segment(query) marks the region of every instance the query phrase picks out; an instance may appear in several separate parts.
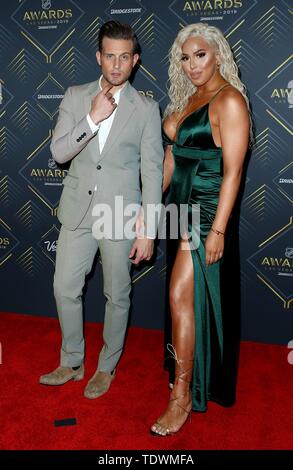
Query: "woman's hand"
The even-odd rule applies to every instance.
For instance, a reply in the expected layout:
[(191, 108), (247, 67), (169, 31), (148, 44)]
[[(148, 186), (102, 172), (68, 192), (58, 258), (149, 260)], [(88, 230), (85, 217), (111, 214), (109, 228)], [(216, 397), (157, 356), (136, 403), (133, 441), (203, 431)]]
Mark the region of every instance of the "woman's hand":
[(224, 250), (224, 236), (221, 234), (218, 235), (212, 231), (210, 231), (206, 239), (205, 246), (206, 260), (205, 258), (206, 264), (207, 266), (212, 264), (216, 262), (220, 259), (222, 258)]

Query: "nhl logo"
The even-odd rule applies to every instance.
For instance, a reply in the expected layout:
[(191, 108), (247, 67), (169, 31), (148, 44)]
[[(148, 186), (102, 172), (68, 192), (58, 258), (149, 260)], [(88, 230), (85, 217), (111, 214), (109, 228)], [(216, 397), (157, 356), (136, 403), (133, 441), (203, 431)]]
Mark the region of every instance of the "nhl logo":
[(42, 0), (42, 8), (45, 10), (47, 10), (51, 8), (51, 0)]

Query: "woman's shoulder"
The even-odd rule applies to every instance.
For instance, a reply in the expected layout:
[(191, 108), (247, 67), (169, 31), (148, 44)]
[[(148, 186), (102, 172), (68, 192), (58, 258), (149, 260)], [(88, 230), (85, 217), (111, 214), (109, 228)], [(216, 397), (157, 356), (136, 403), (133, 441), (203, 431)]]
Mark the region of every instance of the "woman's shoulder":
[(249, 123), (249, 111), (246, 100), (240, 91), (233, 86), (229, 84), (229, 86), (225, 86), (221, 92), (217, 94), (217, 95), (213, 101), (214, 122), (220, 125), (220, 122), (239, 124), (240, 123)]
[(211, 103), (211, 110), (214, 115), (214, 118), (217, 122), (228, 119), (236, 119), (236, 120), (244, 118), (247, 119), (249, 112), (246, 100), (245, 99), (241, 92), (232, 85), (228, 84), (214, 97)]
[(214, 102), (220, 110), (224, 112), (228, 112), (231, 107), (236, 108), (245, 106), (247, 108), (246, 102), (241, 92), (231, 84), (228, 83), (222, 87), (224, 88), (216, 95)]

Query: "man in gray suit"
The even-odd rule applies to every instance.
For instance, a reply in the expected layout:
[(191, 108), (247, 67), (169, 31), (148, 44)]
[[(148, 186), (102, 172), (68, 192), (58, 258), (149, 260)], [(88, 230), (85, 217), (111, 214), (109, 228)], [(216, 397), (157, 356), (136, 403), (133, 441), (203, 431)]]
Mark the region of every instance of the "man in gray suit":
[[(130, 270), (131, 262), (137, 264), (142, 260), (148, 260), (152, 257), (157, 225), (152, 217), (147, 217), (148, 209), (161, 202), (163, 153), (161, 137), (161, 124), (158, 103), (141, 95), (129, 84), (128, 79), (139, 58), (139, 45), (136, 36), (130, 26), (110, 20), (100, 28), (97, 57), (102, 73), (99, 81), (79, 86), (69, 87), (60, 105), (58, 120), (53, 135), (51, 147), (53, 157), (59, 164), (71, 161), (68, 174), (63, 181), (64, 186), (57, 215), (62, 225), (58, 242), (54, 283), (54, 291), (62, 334), (62, 341), (60, 366), (52, 372), (40, 377), (40, 383), (48, 385), (61, 385), (72, 379), (81, 380), (84, 376), (84, 347), (82, 301), (82, 293), (86, 276), (91, 270), (94, 258), (98, 249), (101, 255), (106, 305), (103, 334), (104, 344), (100, 353), (97, 370), (86, 386), (84, 394), (88, 398), (96, 398), (107, 392), (114, 377), (117, 363), (122, 353), (129, 312), (131, 283)], [(116, 206), (117, 197), (123, 198), (123, 203), (141, 205), (144, 216), (143, 235), (134, 238), (126, 235), (120, 227), (130, 220)], [(102, 212), (101, 207), (111, 209), (111, 216), (106, 219), (106, 228), (96, 223), (94, 215)], [(114, 219), (116, 226), (108, 228)]]

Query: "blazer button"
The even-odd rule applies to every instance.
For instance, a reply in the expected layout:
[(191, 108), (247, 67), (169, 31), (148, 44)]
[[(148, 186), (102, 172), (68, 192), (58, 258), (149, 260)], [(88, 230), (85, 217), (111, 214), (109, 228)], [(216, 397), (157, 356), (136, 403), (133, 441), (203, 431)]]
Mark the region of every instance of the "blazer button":
[(92, 191), (90, 189), (88, 192), (89, 195), (92, 195)]
[(98, 165), (97, 168), (97, 170), (100, 170), (102, 168), (101, 165)]

